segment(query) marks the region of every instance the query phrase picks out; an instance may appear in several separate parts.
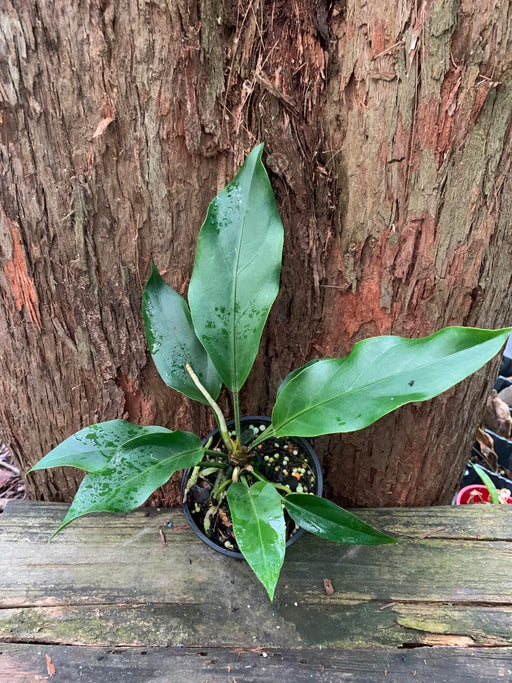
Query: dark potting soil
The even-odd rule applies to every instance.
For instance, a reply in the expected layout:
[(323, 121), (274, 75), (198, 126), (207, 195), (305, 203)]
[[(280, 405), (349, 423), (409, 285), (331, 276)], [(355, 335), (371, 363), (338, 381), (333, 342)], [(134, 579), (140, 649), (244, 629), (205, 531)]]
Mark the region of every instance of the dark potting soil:
[[(220, 437), (210, 446), (211, 450), (217, 451), (219, 455), (207, 454), (202, 462), (196, 482), (189, 488), (185, 501), (196, 524), (215, 544), (233, 551), (239, 552), (233, 531), (230, 513), (224, 490), (220, 505), (216, 502), (212, 494), (222, 487), (222, 483), (230, 479), (234, 468), (228, 462), (225, 447)], [(302, 493), (315, 493), (317, 484), (314, 467), (309, 454), (292, 438), (272, 438), (260, 444), (254, 451), (254, 456), (250, 463), (254, 470), (272, 483), (277, 483), (287, 487), (293, 492)], [(256, 423), (243, 428), (241, 436), (242, 442), (245, 446), (265, 429), (265, 425)], [(286, 538), (287, 540), (297, 532), (298, 527), (285, 510)], [(244, 473), (250, 486), (259, 480), (249, 473)], [(215, 467), (208, 463), (225, 463), (225, 468)]]

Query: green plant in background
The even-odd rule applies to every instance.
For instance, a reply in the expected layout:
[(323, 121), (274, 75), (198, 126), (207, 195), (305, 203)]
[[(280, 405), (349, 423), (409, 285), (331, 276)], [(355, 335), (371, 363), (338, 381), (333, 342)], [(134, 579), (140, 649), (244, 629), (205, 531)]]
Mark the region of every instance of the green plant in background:
[[(253, 463), (257, 448), (267, 440), (282, 437), (309, 437), (364, 428), (403, 404), (430, 399), (472, 374), (498, 352), (512, 328), (493, 330), (451, 327), (419, 340), (387, 335), (360, 341), (345, 358), (315, 359), (288, 375), (279, 388), (269, 427), (243, 445), (240, 425), (239, 394), (249, 374), (258, 351), (262, 331), (278, 291), (283, 243), (283, 229), (268, 176), (262, 163), (263, 144), (252, 150), (235, 179), (212, 200), (199, 235), (187, 302), (165, 283), (154, 265), (142, 299), (146, 334), (153, 359), (164, 383), (212, 409), (224, 446), (214, 451), (193, 433), (152, 426), (141, 426), (118, 420), (95, 424), (72, 435), (43, 458), (31, 471), (65, 465), (85, 469), (86, 475), (57, 533), (72, 521), (85, 514), (102, 511), (125, 513), (139, 506), (178, 469), (203, 467), (222, 470), (222, 483), (216, 487), (216, 501), (227, 499), (237, 544), (272, 600), (285, 554), (284, 508), (298, 526), (333, 542), (364, 544), (389, 543), (395, 541), (329, 501), (308, 493), (292, 492), (285, 486), (267, 480)], [(216, 401), (223, 383), (233, 396), (235, 428), (230, 432)]]
[(492, 480), (486, 472), (479, 464), (469, 463), (481, 480), (489, 492), (490, 502), (493, 504), (506, 504), (510, 496), (511, 492), (507, 489), (498, 490)]
[(500, 502), (498, 491), (491, 479), (483, 469), (479, 466), (472, 463), (471, 464), (474, 470), (488, 490), (491, 503), (495, 504), (499, 504)]

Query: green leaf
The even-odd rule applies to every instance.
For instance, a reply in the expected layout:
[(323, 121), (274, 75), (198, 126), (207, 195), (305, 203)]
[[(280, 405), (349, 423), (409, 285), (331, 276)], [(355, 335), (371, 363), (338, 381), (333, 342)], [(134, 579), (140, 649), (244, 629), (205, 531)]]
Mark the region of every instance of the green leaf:
[(367, 545), (372, 545), (397, 542), (394, 538), (375, 529), (354, 515), (328, 500), (309, 494), (294, 494), (287, 495), (284, 501), (288, 513), (297, 524), (308, 531), (323, 538), (340, 543)]
[(63, 466), (70, 466), (79, 468), (89, 472), (95, 472), (100, 471), (106, 466), (113, 455), (123, 443), (144, 435), (156, 433), (172, 433), (168, 429), (158, 426), (142, 426), (122, 420), (113, 420), (92, 425), (81, 430), (69, 437), (46, 455), (28, 471), (28, 472)]
[(208, 355), (195, 334), (189, 310), (185, 300), (169, 286), (165, 282), (153, 264), (151, 275), (146, 285), (143, 296), (143, 313), (146, 335), (151, 353), (160, 376), (167, 385), (195, 400), (206, 403), (207, 401), (194, 384), (185, 368), (186, 363), (190, 364), (209, 392), (215, 400), (220, 393), (221, 381)]
[(306, 368), (322, 360), (321, 358), (316, 358), (309, 361), (303, 366), (294, 370), (287, 375), (278, 387), (276, 396), (278, 396), (291, 379), (292, 379)]
[(149, 434), (134, 439), (121, 446), (106, 468), (99, 472), (88, 474), (84, 479), (62, 523), (54, 534), (52, 538), (68, 524), (79, 517), (94, 512), (127, 512), (141, 506), (152, 492), (167, 482), (174, 472), (181, 469), (195, 466), (201, 460), (203, 453), (202, 445), (198, 437), (189, 432), (175, 431), (174, 432)]
[(263, 328), (278, 291), (283, 243), (283, 229), (270, 183), (261, 159), (263, 145), (259, 145), (249, 155), (235, 179), (224, 188), (210, 204), (206, 218), (199, 235), (193, 272), (188, 295), (194, 327), (199, 338), (209, 354), (223, 381), (231, 391), (239, 391), (250, 371), (257, 353)]
[(500, 504), (499, 495), (497, 489), (494, 483), (484, 470), (480, 466), (476, 464), (470, 463), (477, 474), (481, 480), (488, 490), (491, 501), (494, 504)]
[(426, 400), (436, 396), (475, 372), (497, 353), (507, 338), (512, 328), (493, 330), (457, 327), (448, 327), (426, 338), (408, 339), (395, 336), (385, 336), (367, 339), (357, 343), (346, 358), (323, 359), (304, 367), (289, 380), (281, 390), (272, 413), (272, 436), (303, 436), (310, 437), (330, 433), (355, 431), (371, 424), (384, 415), (407, 403)]
[(271, 600), (273, 600), (276, 586), (284, 559), (286, 543), (285, 534), (285, 524), (281, 498), (274, 487), (266, 482), (257, 482), (250, 487), (244, 482), (239, 482), (231, 485), (228, 490), (227, 497), (233, 524), (233, 528), (236, 540), (240, 550), (256, 575), (266, 589)]

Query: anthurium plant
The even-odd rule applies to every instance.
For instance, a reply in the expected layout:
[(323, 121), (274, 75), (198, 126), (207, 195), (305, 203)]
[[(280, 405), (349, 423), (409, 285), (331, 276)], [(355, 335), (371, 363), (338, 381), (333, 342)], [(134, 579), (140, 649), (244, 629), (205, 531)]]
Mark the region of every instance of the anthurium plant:
[[(307, 462), (292, 462), (295, 452), (293, 437), (308, 437), (362, 429), (404, 404), (430, 399), (474, 373), (500, 350), (512, 328), (496, 330), (449, 327), (424, 338), (410, 339), (386, 335), (359, 341), (345, 358), (317, 358), (290, 373), (280, 385), (268, 427), (255, 425), (242, 437), (239, 394), (251, 370), (269, 312), (278, 292), (283, 246), (283, 229), (270, 182), (262, 162), (263, 144), (252, 150), (236, 177), (212, 200), (199, 235), (187, 301), (167, 285), (154, 265), (143, 295), (143, 313), (146, 333), (153, 360), (165, 384), (212, 409), (220, 436), (217, 444), (205, 443), (193, 433), (114, 420), (89, 426), (69, 437), (38, 462), (31, 471), (66, 465), (85, 469), (86, 475), (57, 533), (72, 521), (85, 514), (102, 511), (124, 513), (138, 507), (179, 469), (192, 468), (191, 485), (187, 487), (187, 494), (200, 490), (193, 507), (207, 509), (202, 522), (206, 533), (210, 533), (220, 515), (226, 528), (230, 526), (239, 549), (272, 599), (285, 555), (287, 520), (331, 542), (364, 544), (390, 543), (394, 540), (326, 499), (314, 495), (314, 482)], [(234, 427), (230, 429), (216, 401), (223, 385), (232, 393)], [(278, 469), (278, 482), (268, 474)]]

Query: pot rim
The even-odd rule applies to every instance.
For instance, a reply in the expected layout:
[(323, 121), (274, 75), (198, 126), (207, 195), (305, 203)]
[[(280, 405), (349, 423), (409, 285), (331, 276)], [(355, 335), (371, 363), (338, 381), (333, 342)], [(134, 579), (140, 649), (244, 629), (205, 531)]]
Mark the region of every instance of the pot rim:
[[(184, 470), (181, 488), (181, 505), (183, 512), (193, 531), (204, 543), (222, 554), (236, 559), (245, 560), (244, 556), (239, 552), (227, 549), (217, 544), (213, 541), (202, 531), (193, 518), (187, 504), (183, 502), (186, 484), (193, 468), (188, 468)], [(289, 438), (298, 441), (307, 453), (316, 471), (316, 491), (315, 495), (322, 496), (323, 488), (323, 477), (320, 463), (316, 454), (308, 440), (303, 437), (288, 437)], [(259, 421), (263, 423), (271, 424), (271, 420), (268, 416), (252, 415), (240, 417), (241, 422), (250, 421)], [(286, 548), (288, 548), (307, 532), (301, 526), (286, 542)], [(202, 441), (203, 447), (210, 437), (215, 436), (219, 433), (218, 428), (214, 428)], [(230, 428), (235, 425), (235, 419), (227, 421), (227, 427)]]

